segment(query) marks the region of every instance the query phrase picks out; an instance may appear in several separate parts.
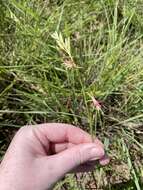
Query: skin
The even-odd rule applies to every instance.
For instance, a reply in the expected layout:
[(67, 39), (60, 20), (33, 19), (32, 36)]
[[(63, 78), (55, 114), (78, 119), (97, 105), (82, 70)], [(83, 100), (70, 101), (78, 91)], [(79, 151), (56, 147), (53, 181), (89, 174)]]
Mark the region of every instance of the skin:
[(80, 129), (71, 125), (63, 124), (51, 123), (53, 124), (42, 124), (34, 126), (26, 126), (21, 128), (17, 133), (13, 139), (8, 149), (0, 166), (0, 189), (3, 190), (42, 190), (51, 189), (57, 181), (61, 179), (66, 174), (69, 172), (81, 172), (88, 171), (94, 168), (94, 166), (97, 161), (98, 160), (101, 165), (105, 165), (109, 163), (109, 158), (105, 155), (104, 148), (103, 144), (97, 139), (93, 142), (91, 136), (87, 133)]

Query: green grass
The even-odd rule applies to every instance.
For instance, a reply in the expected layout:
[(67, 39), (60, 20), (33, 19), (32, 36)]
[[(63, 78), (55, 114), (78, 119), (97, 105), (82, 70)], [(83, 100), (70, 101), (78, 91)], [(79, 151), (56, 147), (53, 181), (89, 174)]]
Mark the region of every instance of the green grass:
[[(143, 179), (143, 146), (142, 133), (143, 111), (143, 23), (143, 2), (140, 0), (57, 0), (52, 1), (32, 0), (11, 0), (7, 1), (1, 0), (0, 5), (0, 133), (8, 129), (9, 131), (27, 124), (34, 124), (44, 122), (60, 122), (71, 123), (80, 127), (89, 132), (94, 136), (99, 136), (105, 144), (106, 148), (112, 159), (111, 164), (107, 167), (98, 169), (90, 175), (91, 182), (96, 184), (98, 189), (124, 189), (129, 190), (134, 189), (141, 190)], [(56, 189), (66, 188), (71, 190), (80, 189), (75, 176), (68, 176)], [(93, 105), (93, 97), (101, 103), (101, 110)], [(89, 175), (84, 175), (82, 181), (88, 181)], [(1, 147), (5, 141), (1, 137), (0, 143)], [(86, 182), (81, 189), (87, 189)], [(117, 170), (121, 170), (125, 168), (122, 172)]]

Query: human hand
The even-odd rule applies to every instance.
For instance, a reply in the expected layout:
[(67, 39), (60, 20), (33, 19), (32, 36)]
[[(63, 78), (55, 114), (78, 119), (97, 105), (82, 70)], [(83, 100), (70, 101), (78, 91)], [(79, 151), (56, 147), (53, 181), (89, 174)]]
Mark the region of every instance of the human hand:
[(92, 168), (94, 166), (86, 163), (95, 160), (99, 160), (100, 164), (103, 165), (107, 164), (109, 160), (105, 155), (103, 144), (97, 139), (93, 143), (91, 136), (87, 133), (82, 130), (71, 125), (63, 124), (51, 123), (53, 124), (42, 124), (35, 126), (27, 126), (23, 127), (18, 131), (10, 145), (0, 166), (0, 190), (45, 190), (52, 187), (53, 185), (67, 173), (73, 171), (86, 171)]

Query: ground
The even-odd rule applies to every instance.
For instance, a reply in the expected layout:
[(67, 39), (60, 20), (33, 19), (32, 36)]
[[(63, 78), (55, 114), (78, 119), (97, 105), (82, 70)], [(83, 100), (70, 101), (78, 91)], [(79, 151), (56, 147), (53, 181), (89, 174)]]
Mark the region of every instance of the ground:
[(56, 0), (11, 0), (7, 1), (1, 0), (0, 5), (0, 116), (0, 156), (2, 157), (15, 132), (23, 125), (40, 123), (45, 122), (59, 122), (70, 123), (82, 128), (103, 141), (107, 152), (111, 158), (110, 165), (104, 168), (97, 166), (94, 172), (87, 174), (69, 175), (59, 183), (55, 189), (68, 189), (72, 190), (81, 189), (92, 189), (115, 190), (113, 189), (128, 190), (135, 189), (139, 190), (143, 189), (143, 85), (143, 12), (143, 2), (140, 0)]

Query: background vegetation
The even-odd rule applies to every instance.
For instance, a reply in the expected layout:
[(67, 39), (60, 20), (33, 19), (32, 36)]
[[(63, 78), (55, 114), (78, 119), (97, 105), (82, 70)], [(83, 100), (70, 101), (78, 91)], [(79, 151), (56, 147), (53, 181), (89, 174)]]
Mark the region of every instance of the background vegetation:
[(72, 176), (68, 176), (59, 183), (55, 189), (67, 189), (71, 190), (80, 189), (112, 189), (129, 190), (134, 189), (141, 190), (143, 187), (143, 121), (143, 14), (143, 2), (139, 0), (44, 0), (0, 0), (0, 155), (2, 157), (11, 138), (16, 130), (20, 127), (27, 124), (33, 124), (45, 122), (60, 122), (71, 123), (82, 128), (90, 133), (94, 136), (98, 136), (104, 143), (107, 151), (111, 158), (111, 163), (108, 167), (102, 168), (96, 168), (95, 172), (87, 174)]

